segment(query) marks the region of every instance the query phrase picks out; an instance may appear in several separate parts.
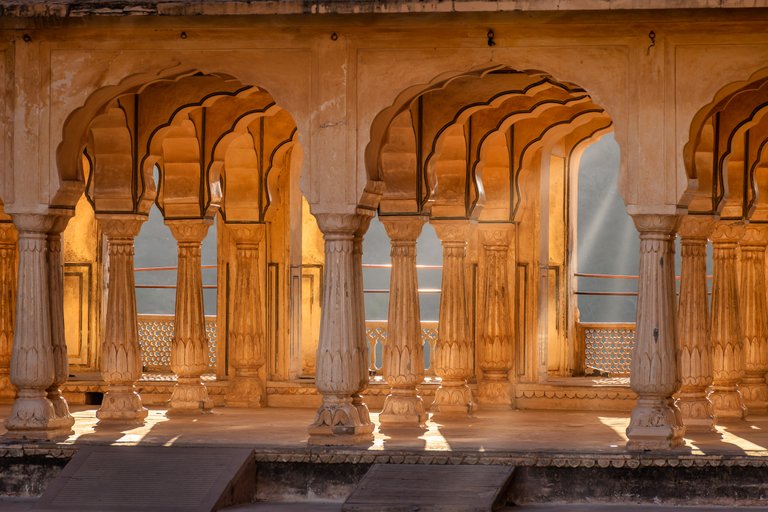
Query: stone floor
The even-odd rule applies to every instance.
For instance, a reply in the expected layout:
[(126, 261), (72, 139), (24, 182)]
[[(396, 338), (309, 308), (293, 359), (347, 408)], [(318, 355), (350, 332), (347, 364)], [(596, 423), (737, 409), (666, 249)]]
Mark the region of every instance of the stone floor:
[[(616, 455), (625, 454), (627, 418), (626, 413), (516, 410), (487, 408), (480, 410), (471, 418), (427, 422), (427, 428), (378, 428), (378, 414), (373, 413), (372, 418), (377, 424), (374, 443), (354, 448), (374, 454), (391, 451), (403, 451), (419, 453), (474, 452), (481, 456), (485, 452), (553, 452)], [(239, 446), (276, 450), (307, 450), (307, 427), (313, 419), (314, 410), (273, 408), (258, 410), (219, 408), (209, 414), (168, 418), (164, 409), (152, 408), (144, 426), (97, 425), (96, 406), (73, 406), (72, 411), (76, 421), (74, 434), (59, 442), (59, 447), (88, 443), (128, 445)], [(768, 457), (768, 417), (755, 417), (744, 421), (724, 423), (713, 433), (690, 433), (686, 435), (686, 447), (673, 451), (675, 455), (711, 456), (732, 455)], [(0, 406), (0, 418), (4, 419), (10, 411), (10, 406)], [(0, 440), (7, 447), (18, 442)], [(5, 432), (0, 426), (0, 435)]]

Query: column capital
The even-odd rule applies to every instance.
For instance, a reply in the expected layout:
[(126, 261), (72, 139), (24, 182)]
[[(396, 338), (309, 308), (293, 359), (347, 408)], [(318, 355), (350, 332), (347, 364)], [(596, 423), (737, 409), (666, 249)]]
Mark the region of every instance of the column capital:
[(691, 215), (688, 215), (681, 217), (678, 229), (678, 234), (685, 239), (698, 239), (704, 242), (707, 241), (715, 226), (715, 221), (711, 216)]
[(165, 222), (170, 229), (175, 239), (181, 243), (200, 243), (205, 237), (213, 221), (210, 219), (199, 218), (201, 219), (167, 220)]
[(509, 246), (512, 232), (514, 224), (510, 223), (489, 223), (487, 224), (479, 224), (479, 228), (480, 240), (484, 246)]
[(641, 236), (646, 233), (654, 233), (675, 234), (680, 217), (678, 215), (660, 214), (637, 214), (632, 216), (636, 229), (640, 232)]
[(470, 220), (465, 220), (441, 220), (431, 221), (432, 226), (433, 226), (440, 241), (444, 243), (461, 243), (459, 242), (468, 243), (471, 226)]
[(138, 234), (143, 224), (147, 219), (145, 215), (125, 214), (97, 214), (95, 216), (99, 226), (109, 239), (134, 239)]
[(745, 225), (742, 221), (717, 221), (714, 229), (710, 237), (713, 243), (737, 243), (743, 236)]
[(394, 241), (415, 242), (421, 233), (423, 226), (428, 219), (423, 216), (391, 216), (379, 217), (390, 239)]
[(259, 244), (264, 238), (266, 227), (264, 223), (227, 223), (226, 225), (235, 240), (236, 244)]
[(762, 224), (747, 224), (744, 228), (740, 243), (741, 247), (748, 246), (754, 246), (757, 248), (761, 248), (764, 250), (766, 245), (768, 245), (768, 225)]
[(360, 215), (356, 213), (319, 213), (314, 215), (319, 228), (326, 236), (330, 235), (343, 236), (354, 236), (360, 225)]
[(10, 222), (0, 222), (0, 245), (15, 245), (18, 241), (18, 232), (13, 223), (9, 221)]
[(46, 234), (52, 229), (54, 222), (54, 216), (45, 214), (15, 214), (13, 217), (13, 223), (19, 232), (28, 232)]

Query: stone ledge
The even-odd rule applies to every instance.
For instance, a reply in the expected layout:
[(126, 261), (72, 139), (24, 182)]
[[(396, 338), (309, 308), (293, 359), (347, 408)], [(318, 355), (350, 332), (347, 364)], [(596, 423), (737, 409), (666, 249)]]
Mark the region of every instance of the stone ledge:
[(715, 2), (708, 0), (483, 0), (374, 0), (366, 1), (344, 0), (225, 0), (221, 1), (189, 0), (65, 0), (47, 2), (36, 0), (0, 0), (0, 16), (23, 17), (143, 16), (256, 15), (303, 14), (368, 14), (417, 13), (539, 11), (611, 11), (634, 10), (705, 9), (727, 8), (731, 9), (768, 7), (768, 0), (722, 0)]

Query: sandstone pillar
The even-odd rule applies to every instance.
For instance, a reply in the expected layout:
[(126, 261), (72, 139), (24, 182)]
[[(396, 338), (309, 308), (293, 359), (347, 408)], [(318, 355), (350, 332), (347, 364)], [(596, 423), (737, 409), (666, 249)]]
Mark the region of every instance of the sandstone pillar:
[(741, 283), (739, 297), (739, 308), (742, 330), (745, 373), (739, 388), (746, 407), (749, 414), (766, 414), (768, 410), (768, 387), (765, 376), (768, 371), (768, 311), (766, 307), (765, 272), (765, 254), (768, 243), (768, 228), (764, 225), (751, 224), (746, 227), (740, 243), (741, 253)]
[(16, 279), (17, 251), (18, 235), (11, 221), (0, 223), (0, 400), (10, 403), (16, 397), (16, 390), (10, 379), (10, 368), (14, 331), (14, 315), (16, 304)]
[(483, 249), (482, 254), (485, 266), (483, 289), (483, 312), (479, 363), (482, 370), (482, 378), (478, 384), (480, 403), (511, 405), (509, 374), (512, 365), (513, 343), (508, 269), (509, 249), (512, 229), (510, 225), (486, 225), (481, 227), (480, 235)]
[(63, 397), (60, 388), (67, 380), (69, 373), (68, 357), (65, 334), (63, 302), (64, 298), (63, 277), (63, 259), (61, 239), (61, 234), (69, 221), (69, 216), (55, 216), (52, 228), (48, 234), (48, 267), (51, 332), (51, 342), (54, 365), (54, 380), (47, 389), (47, 396), (53, 406), (59, 425), (63, 428), (70, 429), (74, 424), (74, 419), (70, 414), (67, 402)]
[(714, 417), (712, 405), (707, 396), (709, 386), (712, 382), (712, 349), (709, 326), (706, 268), (706, 245), (714, 224), (710, 217), (698, 216), (684, 216), (678, 231), (681, 237), (682, 266), (678, 315), (678, 362), (681, 372), (681, 388), (677, 396), (677, 405), (681, 412), (686, 429), (698, 429), (710, 431), (714, 429)]
[(58, 380), (51, 333), (52, 324), (51, 320), (50, 265), (48, 257), (48, 233), (54, 225), (54, 217), (45, 215), (17, 214), (13, 220), (19, 234), (18, 251), (18, 278), (15, 328), (10, 373), (11, 382), (19, 389), (10, 416), (6, 419), (7, 437), (35, 439), (50, 439), (67, 435), (71, 432), (70, 426), (64, 424), (48, 396), (48, 390)]
[(332, 214), (328, 213), (315, 216), (325, 240), (325, 255), (323, 301), (319, 344), (317, 352), (316, 387), (323, 396), (323, 401), (317, 412), (315, 420), (309, 427), (309, 444), (326, 445), (339, 445), (373, 441), (373, 424), (367, 416), (360, 416), (360, 409), (353, 401), (353, 395), (359, 394), (361, 382), (368, 377), (367, 344), (360, 337), (361, 328), (358, 324), (361, 318), (356, 304), (362, 292), (356, 289), (361, 283), (356, 274), (353, 252), (355, 235), (360, 227), (360, 217), (355, 214)]
[(248, 223), (227, 225), (236, 242), (236, 274), (235, 278), (232, 328), (230, 339), (232, 350), (231, 362), (236, 374), (231, 377), (230, 387), (227, 397), (227, 405), (233, 407), (263, 407), (266, 399), (264, 383), (258, 374), (265, 361), (265, 341), (262, 311), (259, 257), (259, 245), (264, 238), (265, 224)]
[(436, 375), (443, 379), (435, 395), (433, 411), (438, 414), (459, 414), (466, 415), (472, 412), (475, 405), (467, 381), (471, 375), (471, 366), (473, 359), (473, 352), (470, 334), (465, 272), (468, 234), (469, 236), (469, 221), (434, 221), (433, 225), (443, 245), (443, 262), (438, 335), (434, 364)]
[(711, 388), (710, 399), (713, 405), (716, 419), (736, 418), (741, 419), (746, 415), (746, 409), (739, 388), (739, 384), (744, 375), (744, 361), (742, 331), (740, 320), (737, 284), (737, 245), (742, 236), (743, 227), (740, 223), (718, 222), (711, 237), (713, 244), (713, 282), (711, 304), (711, 333), (713, 349), (713, 383)]
[(683, 445), (684, 428), (680, 412), (674, 404), (672, 396), (680, 387), (679, 371), (677, 367), (677, 356), (675, 300), (674, 240), (678, 218), (673, 215), (634, 215), (633, 220), (640, 234), (640, 277), (638, 289), (636, 335), (632, 356), (630, 386), (638, 395), (637, 405), (632, 410), (630, 422), (626, 432), (628, 437), (627, 448), (631, 450), (658, 449), (668, 449)]
[(354, 304), (358, 317), (356, 324), (359, 330), (357, 337), (359, 350), (358, 354), (361, 359), (359, 365), (367, 370), (360, 373), (360, 379), (357, 392), (352, 395), (352, 403), (358, 410), (358, 414), (362, 422), (369, 423), (370, 419), (368, 407), (363, 401), (362, 392), (366, 390), (369, 384), (370, 352), (370, 345), (367, 338), (365, 322), (365, 303), (362, 266), (363, 244), (363, 238), (371, 222), (372, 215), (364, 214), (359, 216), (360, 222), (359, 226), (355, 233), (353, 241), (353, 262), (356, 282), (354, 284), (354, 289), (357, 294), (357, 299)]
[(201, 244), (212, 222), (206, 219), (193, 220), (167, 220), (166, 222), (178, 243), (178, 264), (175, 315), (175, 328), (171, 356), (171, 368), (178, 378), (169, 403), (169, 412), (207, 412), (214, 406), (200, 377), (208, 368), (208, 343), (205, 331), (201, 261)]
[(423, 424), (428, 417), (421, 398), (417, 393), (416, 386), (422, 382), (424, 377), (424, 358), (421, 331), (416, 258), (416, 242), (425, 221), (421, 216), (405, 217), (386, 217), (381, 219), (391, 242), (391, 267), (388, 318), (388, 335), (384, 345), (382, 368), (384, 377), (391, 388), (379, 417), (382, 425), (389, 424), (418, 426)]
[(102, 232), (106, 235), (108, 244), (109, 275), (106, 318), (100, 356), (100, 371), (107, 388), (101, 406), (96, 414), (100, 422), (117, 421), (142, 424), (148, 413), (135, 389), (135, 383), (141, 378), (142, 370), (141, 352), (138, 339), (137, 311), (134, 278), (134, 240), (147, 217), (136, 215), (99, 215), (98, 219)]

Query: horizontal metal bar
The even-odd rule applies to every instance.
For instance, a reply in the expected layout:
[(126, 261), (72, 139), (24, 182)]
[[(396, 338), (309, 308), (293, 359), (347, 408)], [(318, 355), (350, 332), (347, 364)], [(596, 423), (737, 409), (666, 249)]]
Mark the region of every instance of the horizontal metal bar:
[[(390, 264), (362, 264), (362, 268), (377, 268), (382, 269), (386, 268), (390, 268), (393, 266)], [(417, 264), (416, 267), (418, 269), (441, 269), (444, 267), (441, 265), (431, 265)]]
[(636, 296), (639, 294), (636, 292), (607, 292), (585, 291), (575, 291), (574, 294), (579, 295), (604, 296)]
[[(134, 268), (134, 272), (141, 272), (162, 271), (166, 271), (177, 270), (179, 267), (142, 267), (138, 268)], [(201, 265), (201, 269), (216, 269), (218, 265)]]
[[(601, 279), (629, 279), (636, 280), (640, 277), (636, 275), (623, 275), (601, 274), (577, 273), (572, 274), (576, 277), (596, 278)], [(706, 278), (711, 280), (713, 276), (711, 275), (707, 275)], [(680, 276), (679, 275), (675, 276), (675, 280), (680, 280)]]
[[(137, 284), (134, 288), (141, 289), (175, 289), (177, 285), (149, 285)], [(203, 285), (202, 287), (205, 289), (216, 289), (219, 287), (216, 285)]]
[[(418, 293), (432, 294), (433, 293), (441, 293), (441, 289), (433, 288), (418, 288)], [(364, 289), (364, 293), (390, 293), (390, 289)]]

